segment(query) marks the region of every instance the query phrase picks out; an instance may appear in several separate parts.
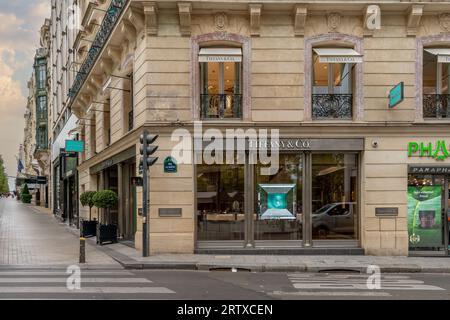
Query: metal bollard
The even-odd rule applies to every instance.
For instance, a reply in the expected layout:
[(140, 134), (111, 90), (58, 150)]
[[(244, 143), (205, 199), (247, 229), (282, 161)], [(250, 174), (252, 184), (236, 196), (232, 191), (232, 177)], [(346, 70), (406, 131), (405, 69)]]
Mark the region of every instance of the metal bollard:
[(82, 264), (86, 263), (86, 239), (84, 237), (80, 237), (80, 250), (79, 263)]

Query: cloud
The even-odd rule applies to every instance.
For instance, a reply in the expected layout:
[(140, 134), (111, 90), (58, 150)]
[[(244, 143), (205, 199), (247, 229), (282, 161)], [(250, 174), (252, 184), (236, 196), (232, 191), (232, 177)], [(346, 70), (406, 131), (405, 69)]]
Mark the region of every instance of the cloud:
[(16, 0), (3, 3), (0, 9), (0, 152), (3, 156), (8, 174), (12, 176), (16, 174), (16, 163), (15, 156), (18, 152), (19, 145), (22, 144), (25, 121), (23, 116), (26, 108), (28, 91), (27, 83), (32, 73), (33, 57), (39, 45), (39, 31), (44, 19), (50, 15), (50, 0)]

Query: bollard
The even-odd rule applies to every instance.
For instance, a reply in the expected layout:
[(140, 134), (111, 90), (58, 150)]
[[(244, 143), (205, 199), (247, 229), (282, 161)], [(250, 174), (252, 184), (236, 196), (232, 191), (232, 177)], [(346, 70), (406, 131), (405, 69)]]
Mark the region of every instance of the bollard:
[(79, 263), (82, 264), (86, 263), (86, 256), (85, 258), (86, 252), (86, 239), (84, 237), (80, 237), (80, 250)]

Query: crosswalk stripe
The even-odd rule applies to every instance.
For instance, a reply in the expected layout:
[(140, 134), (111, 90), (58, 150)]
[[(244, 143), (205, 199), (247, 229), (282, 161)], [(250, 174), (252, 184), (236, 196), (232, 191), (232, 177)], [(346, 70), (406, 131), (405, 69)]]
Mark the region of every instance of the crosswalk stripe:
[(316, 296), (327, 297), (352, 296), (363, 297), (391, 297), (392, 295), (386, 292), (379, 292), (375, 291), (367, 292), (357, 291), (359, 292), (351, 291), (342, 292), (330, 291), (308, 291), (288, 292), (276, 291), (270, 294), (277, 296), (295, 296), (312, 297)]
[(104, 293), (105, 294), (175, 294), (175, 292), (167, 288), (163, 287), (85, 287), (80, 290), (68, 290), (67, 288), (59, 287), (0, 287), (0, 295), (3, 294), (60, 294), (64, 293), (83, 294), (95, 293), (100, 294)]
[[(11, 276), (68, 276), (68, 275), (65, 271), (45, 272), (46, 271), (41, 272), (35, 271), (37, 272), (30, 272), (14, 271), (8, 272), (0, 271), (0, 277)], [(115, 272), (107, 272), (85, 271), (81, 271), (81, 275), (84, 276), (133, 276), (134, 274), (130, 272), (125, 271)]]
[[(311, 290), (312, 289), (351, 289), (366, 290), (368, 289), (367, 284), (348, 284), (344, 283), (338, 284), (316, 283), (298, 283), (294, 284), (294, 288), (303, 290), (307, 289)], [(446, 289), (438, 287), (427, 285), (404, 285), (386, 286), (382, 284), (381, 286), (381, 290), (418, 290), (441, 291)]]
[[(84, 283), (153, 283), (150, 280), (142, 278), (87, 278), (81, 277), (81, 282)], [(67, 283), (67, 278), (0, 278), (0, 284), (7, 283)], [(2, 289), (0, 286), (0, 293)]]

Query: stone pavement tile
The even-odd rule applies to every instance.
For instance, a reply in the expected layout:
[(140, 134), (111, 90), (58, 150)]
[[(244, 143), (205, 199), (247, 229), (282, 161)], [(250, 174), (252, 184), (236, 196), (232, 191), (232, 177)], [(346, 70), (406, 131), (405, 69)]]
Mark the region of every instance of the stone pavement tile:
[[(56, 221), (52, 215), (48, 213), (46, 209), (24, 205), (12, 199), (0, 199), (0, 265), (69, 265), (78, 263), (79, 255), (79, 242), (78, 237), (67, 231), (66, 226)], [(119, 266), (114, 260), (94, 247), (88, 245), (86, 248), (86, 257), (88, 263), (107, 265), (112, 264)]]

